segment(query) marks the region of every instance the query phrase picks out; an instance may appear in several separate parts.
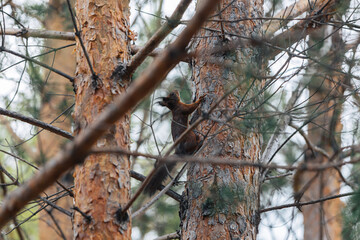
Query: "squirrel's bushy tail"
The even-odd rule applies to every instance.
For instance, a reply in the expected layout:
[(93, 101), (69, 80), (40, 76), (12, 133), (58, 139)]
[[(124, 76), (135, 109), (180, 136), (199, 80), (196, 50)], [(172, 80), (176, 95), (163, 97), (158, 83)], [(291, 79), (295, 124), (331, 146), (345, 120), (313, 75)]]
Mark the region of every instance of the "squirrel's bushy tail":
[(160, 187), (161, 186), (163, 181), (167, 178), (168, 175), (174, 167), (175, 167), (176, 163), (166, 163), (168, 164), (163, 164), (163, 165), (159, 167), (153, 176), (150, 181), (146, 186), (144, 190), (144, 192), (150, 196), (156, 193), (156, 192)]

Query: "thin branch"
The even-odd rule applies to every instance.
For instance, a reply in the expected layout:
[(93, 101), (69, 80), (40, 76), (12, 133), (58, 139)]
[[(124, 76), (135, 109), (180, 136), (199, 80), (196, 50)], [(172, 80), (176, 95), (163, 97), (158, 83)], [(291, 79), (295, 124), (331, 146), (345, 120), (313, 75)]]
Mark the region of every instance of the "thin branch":
[(68, 79), (72, 82), (74, 81), (74, 78), (61, 71), (58, 70), (52, 67), (37, 60), (30, 57), (28, 57), (17, 52), (15, 52), (4, 47), (1, 47), (0, 50), (0, 52), (6, 52), (19, 57), (25, 59), (43, 67), (58, 74), (59, 75), (64, 77)]
[(273, 176), (269, 176), (264, 179), (264, 181), (265, 181), (281, 178), (286, 177), (291, 175), (294, 173), (289, 172), (291, 173), (278, 174), (280, 175)]
[[(291, 121), (291, 116), (288, 112), (293, 108), (301, 92), (300, 89), (301, 85), (300, 81), (297, 87), (293, 92), (284, 110), (285, 113), (281, 115), (281, 116), (277, 122), (275, 130), (266, 146), (266, 147), (261, 157), (261, 161), (266, 163), (270, 163), (270, 159), (273, 154), (279, 147), (281, 145), (280, 140), (281, 135), (285, 130), (288, 125)], [(263, 181), (266, 175), (266, 171), (265, 171), (262, 176), (262, 181)]]
[(74, 205), (73, 210), (79, 212), (84, 218), (87, 222), (91, 222), (92, 218), (91, 216), (86, 214), (77, 207), (75, 206)]
[[(66, 240), (66, 237), (63, 231), (58, 223), (57, 218), (56, 220), (52, 213), (53, 212), (45, 208), (44, 210), (46, 211), (46, 212), (50, 217), (54, 224), (56, 228), (56, 229), (53, 229), (56, 230), (57, 229), (59, 231), (58, 234), (63, 238), (61, 239)], [(47, 223), (47, 220), (46, 222), (49, 226), (51, 224)]]
[(0, 172), (4, 173), (12, 182), (12, 185), (18, 185), (18, 179), (12, 176), (6, 169), (1, 166), (3, 165), (0, 165)]
[(300, 134), (304, 139), (309, 149), (310, 149), (314, 152), (317, 152), (321, 154), (327, 158), (329, 159), (330, 157), (326, 150), (319, 147), (313, 144), (309, 138), (303, 130), (296, 126), (292, 123), (290, 123), (289, 126), (293, 128), (299, 132)]
[[(71, 32), (65, 32), (49, 30), (31, 29), (27, 28), (21, 29), (6, 28), (4, 32), (4, 35), (10, 35), (18, 37), (22, 37), (29, 38), (29, 37), (38, 38), (52, 39), (63, 40), (75, 41), (75, 33)], [(136, 45), (131, 45), (131, 54), (136, 55), (139, 51), (144, 49), (144, 47)], [(159, 55), (163, 50), (164, 49), (154, 48), (151, 52), (147, 54), (148, 56), (155, 57)], [(186, 58), (180, 61), (186, 61), (187, 63), (190, 59)], [(1, 27), (0, 29), (0, 34), (2, 34)]]
[[(7, 188), (5, 182), (4, 175), (3, 177), (3, 172), (0, 172), (0, 185), (3, 191), (3, 196), (6, 196), (7, 194)], [(24, 240), (25, 239), (23, 235), (23, 229), (22, 231), (21, 227), (17, 227), (16, 230), (20, 240)], [(13, 218), (13, 223), (15, 226), (19, 224), (18, 223), (16, 217)], [(1, 234), (0, 237), (1, 239)], [(0, 166), (1, 168), (1, 164)]]
[(302, 206), (309, 205), (326, 201), (343, 197), (350, 196), (356, 194), (356, 192), (349, 192), (351, 193), (340, 194), (332, 196), (321, 198), (319, 199), (306, 202), (302, 202), (289, 204), (281, 205), (279, 206), (262, 209), (261, 208), (260, 213), (268, 212), (271, 211), (276, 210), (293, 207), (298, 207)]
[(86, 50), (85, 46), (81, 37), (81, 33), (78, 28), (76, 22), (75, 16), (72, 9), (70, 2), (70, 0), (67, 0), (67, 3), (70, 14), (73, 24), (75, 31), (75, 35), (78, 39), (81, 47), (83, 51), (83, 53), (85, 57), (91, 72), (93, 80), (97, 81), (98, 77), (99, 78), (96, 74), (91, 63), (89, 56)]
[[(185, 164), (179, 172), (176, 177), (169, 182), (168, 185), (157, 194), (149, 201), (147, 203), (134, 213), (132, 214), (132, 218), (142, 214), (150, 207), (162, 196), (171, 188), (173, 184), (177, 182), (180, 177), (182, 176), (186, 169), (187, 164)], [(180, 200), (181, 202), (181, 197)]]
[[(27, 28), (21, 29), (6, 28), (4, 32), (4, 36), (5, 35), (12, 35), (12, 36), (28, 38), (30, 37), (37, 38), (55, 39), (62, 40), (67, 40), (74, 41), (75, 39), (75, 35), (73, 32), (55, 31), (51, 30), (31, 29)], [(0, 34), (3, 34), (3, 33), (0, 29)]]
[(192, 0), (182, 0), (178, 5), (169, 19), (168, 17), (167, 20), (156, 32), (147, 42), (143, 48), (142, 48), (134, 55), (129, 64), (126, 68), (126, 73), (129, 77), (145, 59), (158, 45), (172, 30), (178, 26), (183, 15), (185, 11), (188, 7)]
[(40, 197), (40, 199), (55, 209), (66, 215), (70, 217), (72, 217), (72, 213), (69, 211), (57, 205), (51, 201), (50, 201), (47, 199), (43, 197)]
[[(340, 167), (349, 164), (354, 164), (360, 162), (360, 157), (347, 161), (339, 161), (337, 160), (342, 159), (347, 156), (341, 155), (341, 158), (337, 158), (331, 157), (332, 161), (327, 163), (304, 163), (298, 166), (294, 166), (274, 164), (256, 163), (247, 161), (240, 160), (237, 158), (221, 158), (214, 156), (210, 156), (205, 159), (201, 157), (191, 156), (181, 156), (181, 157), (174, 155), (166, 156), (162, 157), (157, 155), (146, 154), (137, 152), (132, 152), (128, 150), (120, 148), (111, 148), (107, 149), (104, 149), (92, 151), (94, 153), (108, 153), (126, 155), (137, 156), (141, 156), (147, 158), (155, 159), (162, 163), (177, 163), (181, 162), (190, 163), (204, 163), (220, 165), (231, 165), (239, 167), (255, 167), (263, 169), (278, 169), (291, 170), (314, 171), (322, 171), (331, 168)], [(356, 153), (353, 150), (352, 153)], [(360, 151), (356, 152), (360, 153)]]
[[(134, 107), (160, 83), (166, 76), (171, 69), (178, 63), (185, 52), (190, 40), (207, 18), (219, 0), (210, 0), (203, 3), (191, 21), (174, 42), (166, 48), (162, 54), (144, 71), (137, 80), (133, 82), (125, 93), (115, 98), (113, 104), (108, 105), (107, 107), (89, 127), (83, 131), (75, 138), (73, 142), (67, 144), (56, 156), (46, 163), (42, 169), (24, 184), (7, 195), (0, 208), (0, 228), (4, 226), (21, 209), (31, 200), (36, 198), (39, 194), (49, 186), (65, 172), (75, 165), (83, 161), (91, 147), (102, 135), (108, 128), (114, 124), (117, 120)], [(130, 207), (132, 203), (127, 205)]]
[[(168, 190), (164, 193), (176, 201), (179, 202), (181, 201), (181, 195), (170, 189)], [(146, 177), (146, 176), (143, 175), (139, 173), (132, 170), (130, 172), (130, 176), (135, 179), (140, 181), (144, 181)], [(158, 190), (162, 191), (165, 187), (164, 185), (160, 185)]]
[[(265, 22), (262, 28), (266, 33), (267, 37), (272, 35), (289, 21), (289, 19), (292, 19), (299, 16), (313, 7), (314, 3), (318, 4), (322, 1), (310, 0), (300, 0), (287, 7), (278, 13), (272, 18), (276, 19), (280, 18), (284, 21), (272, 21), (272, 20)], [(313, 6), (308, 6), (311, 4)]]
[(176, 232), (168, 234), (155, 238), (154, 240), (164, 240), (179, 239), (180, 237), (180, 235)]
[[(7, 131), (10, 135), (12, 140), (15, 142), (21, 142), (24, 140), (20, 138), (11, 126), (10, 123), (10, 122), (7, 117), (3, 116), (0, 113), (0, 125), (1, 123), (5, 127)], [(26, 154), (28, 156), (31, 158), (34, 158), (36, 155), (33, 151), (32, 147), (29, 147), (29, 145), (23, 145), (22, 148), (23, 150)]]
[(61, 136), (66, 138), (70, 140), (74, 139), (73, 138), (72, 134), (68, 132), (57, 127), (51, 125), (39, 120), (29, 117), (23, 115), (18, 113), (1, 108), (0, 109), (0, 114), (3, 115), (19, 120), (44, 129)]

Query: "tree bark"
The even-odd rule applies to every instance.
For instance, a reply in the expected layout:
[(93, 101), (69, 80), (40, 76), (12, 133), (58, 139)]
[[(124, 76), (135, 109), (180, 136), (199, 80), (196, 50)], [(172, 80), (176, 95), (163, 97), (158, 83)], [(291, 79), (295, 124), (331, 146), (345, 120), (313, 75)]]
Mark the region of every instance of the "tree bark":
[[(81, 29), (81, 36), (93, 67), (98, 79), (93, 77), (83, 51), (77, 40), (77, 63), (75, 84), (76, 102), (74, 114), (76, 133), (80, 132), (90, 124), (106, 106), (112, 102), (115, 97), (125, 91), (129, 83), (129, 79), (123, 79), (116, 81), (111, 77), (114, 70), (119, 63), (126, 63), (130, 56), (130, 42), (132, 35), (129, 29), (129, 16), (130, 12), (128, 0), (116, 1), (91, 1), (78, 0), (76, 3), (77, 19)], [(75, 205), (84, 213), (91, 217), (91, 221), (87, 221), (80, 213), (76, 212), (74, 218), (74, 239), (131, 239), (131, 224), (130, 219), (119, 219), (117, 212), (121, 211), (121, 207), (129, 201), (130, 191), (130, 177), (129, 172), (130, 164), (128, 156), (120, 156), (108, 154), (88, 156), (83, 165), (75, 169)], [(130, 142), (129, 133), (130, 117), (129, 112), (107, 131), (101, 139), (97, 141), (96, 147), (105, 147), (118, 146), (128, 149)]]
[[(40, 110), (40, 119), (47, 123), (51, 122), (73, 103), (73, 98), (62, 94), (72, 95), (73, 93), (70, 81), (56, 74), (45, 71), (43, 75), (44, 86), (41, 90), (41, 99), (43, 99)], [(69, 239), (73, 239), (73, 231), (70, 217), (48, 206), (46, 211), (41, 211), (39, 218), (39, 239), (46, 240), (51, 236), (52, 240)], [(66, 0), (50, 0), (49, 5), (48, 12), (44, 22), (44, 28), (61, 31), (72, 31), (68, 28), (72, 25), (65, 24), (72, 20), (69, 18), (65, 18), (66, 15), (63, 9), (67, 9), (67, 4)], [(75, 56), (72, 54), (74, 47), (69, 47), (46, 55), (45, 60), (48, 65), (68, 74), (73, 77), (75, 70)], [(47, 131), (43, 131), (38, 137), (38, 148), (39, 150), (37, 159), (41, 159), (46, 161), (54, 157), (61, 147), (67, 140)], [(70, 132), (71, 130), (71, 120), (67, 116), (71, 110), (52, 124)], [(68, 41), (52, 39), (47, 39), (44, 44), (55, 49), (73, 43), (73, 41)], [(73, 205), (73, 198), (69, 196), (65, 196), (56, 202), (57, 205), (65, 209), (70, 210)], [(73, 185), (72, 173), (69, 172), (60, 180), (62, 184), (68, 187)], [(63, 189), (61, 189), (56, 183), (46, 191), (47, 195), (51, 195)], [(54, 222), (56, 220), (57, 227)]]
[[(309, 118), (313, 119), (308, 126), (308, 137), (312, 144), (326, 151), (327, 155), (331, 157), (338, 151), (341, 146), (341, 135), (342, 125), (340, 119), (344, 91), (345, 75), (344, 75), (333, 70), (340, 69), (344, 58), (344, 44), (341, 34), (341, 30), (335, 29), (328, 26), (324, 26), (310, 36), (308, 44), (313, 47), (308, 52), (311, 57), (322, 62), (325, 66), (311, 64), (308, 73), (311, 77), (309, 81), (309, 101), (308, 110)], [(339, 198), (320, 203), (305, 206), (301, 208), (304, 220), (304, 239), (317, 239), (321, 240), (326, 239), (337, 240), (342, 239), (341, 233), (342, 227), (342, 213), (343, 202)], [(295, 176), (294, 186), (295, 194), (303, 201), (310, 201), (325, 197), (339, 194), (341, 181), (340, 170), (334, 168), (318, 172), (298, 171)], [(309, 164), (330, 163), (331, 159), (319, 153), (308, 149), (305, 154), (305, 162)], [(333, 31), (330, 39), (323, 41), (330, 33), (329, 28)], [(330, 48), (328, 45), (330, 40)]]
[[(238, 69), (226, 68), (220, 64), (227, 62), (239, 63), (240, 73), (252, 64), (257, 67), (262, 65), (257, 57), (258, 51), (249, 46), (219, 53), (206, 55), (206, 51), (224, 46), (231, 40), (237, 41), (242, 40), (237, 36), (259, 36), (261, 31), (261, 21), (255, 20), (238, 22), (233, 20), (244, 18), (259, 18), (263, 16), (263, 1), (259, 0), (247, 1), (236, 1), (226, 0), (222, 1), (212, 19), (219, 20), (218, 22), (207, 21), (204, 28), (200, 31), (194, 41), (193, 47), (199, 53), (193, 63), (193, 77), (197, 96), (207, 95), (201, 109), (206, 112), (212, 106), (234, 86), (240, 83), (240, 87), (230, 94), (219, 104), (218, 109), (226, 109), (225, 111), (215, 110), (210, 116), (220, 122), (204, 121), (197, 130), (203, 134), (208, 136), (200, 153), (204, 158), (208, 156), (216, 156), (220, 158), (234, 157), (243, 160), (255, 162), (259, 161), (261, 146), (260, 134), (254, 131), (256, 123), (247, 132), (234, 128), (228, 128), (242, 122), (239, 117), (234, 116), (242, 95), (243, 97), (253, 78), (246, 79), (245, 74), (239, 73)], [(258, 213), (259, 205), (259, 169), (251, 167), (238, 167), (223, 165), (201, 164), (191, 164), (188, 171), (186, 188), (180, 210), (181, 226), (181, 239), (256, 239), (258, 225), (260, 218)], [(253, 88), (246, 99), (255, 92)], [(262, 84), (257, 81), (256, 88)], [(231, 20), (226, 22), (222, 20)]]

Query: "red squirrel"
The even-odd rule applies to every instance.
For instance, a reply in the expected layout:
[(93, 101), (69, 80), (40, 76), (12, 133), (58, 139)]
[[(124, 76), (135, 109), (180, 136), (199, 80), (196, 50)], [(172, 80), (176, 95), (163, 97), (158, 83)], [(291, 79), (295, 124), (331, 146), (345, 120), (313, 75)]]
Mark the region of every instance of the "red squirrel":
[[(172, 113), (172, 117), (171, 130), (174, 143), (188, 127), (189, 123), (188, 116), (195, 111), (203, 100), (205, 96), (200, 97), (198, 100), (190, 104), (181, 103), (178, 91), (175, 91), (170, 93), (167, 97), (163, 97), (159, 103), (160, 105), (168, 108)], [(196, 135), (194, 131), (189, 131), (179, 143), (176, 147), (175, 152), (176, 155), (192, 155), (201, 147), (202, 143), (200, 136)], [(149, 195), (153, 195), (161, 185), (166, 178), (168, 174), (174, 167), (177, 163), (168, 163), (159, 166), (155, 174), (147, 185), (144, 191)]]

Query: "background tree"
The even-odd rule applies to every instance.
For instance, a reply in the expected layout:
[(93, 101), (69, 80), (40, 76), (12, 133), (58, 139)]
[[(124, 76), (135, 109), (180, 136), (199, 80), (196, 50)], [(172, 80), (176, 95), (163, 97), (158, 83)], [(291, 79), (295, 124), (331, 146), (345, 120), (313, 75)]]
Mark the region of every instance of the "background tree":
[[(262, 1), (222, 1), (217, 8), (222, 10), (217, 12), (205, 25), (193, 42), (193, 48), (199, 53), (192, 63), (193, 79), (198, 97), (207, 94), (202, 108), (203, 112), (212, 111), (209, 119), (200, 124), (199, 131), (206, 140), (206, 144), (201, 151), (202, 158), (216, 157), (222, 159), (233, 158), (258, 164), (261, 151), (260, 132), (254, 131), (259, 124), (255, 121), (251, 124), (246, 123), (247, 119), (241, 116), (245, 115), (250, 116), (256, 114), (257, 103), (261, 94), (261, 79), (257, 80), (255, 74), (251, 72), (250, 68), (257, 69), (257, 73), (261, 72), (262, 64), (259, 56), (260, 51), (249, 44), (243, 44), (239, 36), (261, 36), (261, 21), (242, 21), (242, 28), (237, 28), (237, 22), (231, 19), (262, 18)], [(187, 184), (180, 214), (182, 221), (182, 239), (246, 239), (256, 239), (259, 217), (259, 169), (252, 167), (239, 167), (231, 165), (191, 164), (188, 171)], [(226, 44), (237, 44), (241, 47), (226, 51)], [(217, 48), (222, 49), (217, 53), (205, 50)], [(197, 4), (201, 6), (204, 1), (198, 1)], [(242, 128), (246, 125), (248, 129)]]
[[(73, 90), (69, 84), (68, 80), (48, 71), (42, 72), (38, 70), (40, 76), (45, 75), (40, 78), (41, 100), (39, 108), (40, 112), (40, 119), (45, 122), (53, 122), (53, 125), (63, 129), (69, 132), (71, 131), (71, 119), (70, 115), (73, 105)], [(45, 211), (40, 211), (39, 228), (39, 238), (44, 240), (51, 236), (53, 240), (65, 238), (68, 239), (73, 239), (73, 231), (72, 227), (68, 222), (70, 217), (58, 211), (49, 205)], [(52, 66), (61, 71), (71, 75), (75, 72), (76, 63), (74, 53), (72, 55), (74, 42), (54, 39), (45, 39), (44, 46), (53, 49), (60, 49), (54, 53), (45, 55), (44, 60), (48, 65)], [(73, 31), (71, 23), (70, 15), (67, 10), (67, 1), (63, 0), (49, 1), (48, 5), (39, 5), (38, 8), (47, 10), (42, 21), (44, 28), (59, 31)], [(43, 131), (37, 138), (40, 153), (44, 162), (53, 157), (59, 150), (66, 140), (48, 131)], [(73, 205), (73, 196), (65, 196), (57, 201), (57, 205), (65, 209), (70, 209)], [(63, 185), (67, 187), (73, 186), (73, 181), (72, 172), (67, 172), (60, 180)], [(47, 192), (47, 194), (54, 194), (64, 189), (55, 183)], [(59, 120), (52, 121), (60, 116)]]

